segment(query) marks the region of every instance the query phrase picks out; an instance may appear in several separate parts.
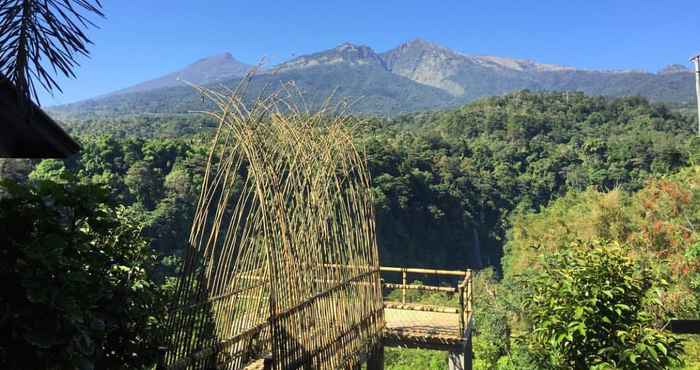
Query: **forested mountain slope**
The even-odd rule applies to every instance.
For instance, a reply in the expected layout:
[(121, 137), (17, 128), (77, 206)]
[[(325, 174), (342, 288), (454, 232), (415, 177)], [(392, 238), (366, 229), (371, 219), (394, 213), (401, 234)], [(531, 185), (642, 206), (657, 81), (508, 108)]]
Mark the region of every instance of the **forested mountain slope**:
[[(406, 115), (392, 120), (368, 119), (357, 142), (366, 150), (373, 179), (381, 256), (384, 263), (457, 268), (499, 265), (509, 214), (517, 209), (537, 209), (570, 190), (592, 187), (603, 190), (618, 187), (633, 190), (641, 188), (649, 175), (669, 173), (687, 164), (691, 148), (688, 140), (694, 126), (691, 119), (671, 112), (666, 108), (639, 98), (609, 99), (578, 94), (520, 92), (501, 97), (487, 98), (454, 110)], [(82, 178), (103, 181), (113, 189), (115, 196), (141, 208), (160, 225), (155, 242), (168, 250), (185, 242), (181, 227), (189, 218), (201, 174), (196, 164), (202, 162), (207, 149), (206, 139), (196, 131), (207, 133), (213, 123), (199, 116), (137, 116), (107, 121), (74, 122), (70, 126), (71, 133), (80, 136), (84, 146), (81, 156), (67, 162), (66, 169)], [(51, 166), (63, 166), (53, 160)]]

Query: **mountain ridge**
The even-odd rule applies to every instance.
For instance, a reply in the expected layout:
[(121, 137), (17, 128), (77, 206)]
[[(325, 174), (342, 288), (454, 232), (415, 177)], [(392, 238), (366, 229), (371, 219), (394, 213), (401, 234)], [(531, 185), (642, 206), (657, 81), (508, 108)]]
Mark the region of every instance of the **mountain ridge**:
[[(564, 65), (540, 63), (532, 60), (465, 54), (423, 39), (417, 38), (380, 53), (365, 45), (346, 42), (332, 48), (296, 57), (267, 69), (259, 70), (251, 79), (251, 90), (262, 91), (262, 84), (268, 87), (278, 87), (288, 81), (293, 81), (306, 88), (303, 92), (311, 97), (311, 105), (318, 104), (331, 94), (338, 93), (349, 99), (375, 99), (375, 103), (362, 104), (355, 111), (361, 113), (393, 114), (462, 104), (485, 96), (500, 95), (514, 91), (526, 89), (537, 91), (550, 90), (574, 90), (593, 95), (618, 96), (640, 95), (655, 101), (688, 102), (694, 95), (694, 84), (691, 71), (681, 65), (670, 65), (654, 73), (632, 70), (613, 71), (580, 69)], [(58, 107), (50, 108), (56, 111), (82, 112), (109, 112), (120, 104), (130, 106), (134, 111), (155, 113), (174, 110), (165, 103), (170, 103), (179, 110), (200, 110), (203, 104), (196, 103), (197, 93), (190, 88), (180, 90), (183, 80), (199, 85), (234, 87), (253, 67), (237, 60), (228, 52), (198, 60), (182, 69), (104, 96)], [(167, 90), (176, 89), (176, 94)], [(139, 94), (138, 100), (132, 94)]]
[(199, 85), (204, 85), (244, 76), (253, 66), (241, 62), (234, 58), (231, 53), (225, 52), (200, 59), (181, 69), (153, 79), (145, 81), (129, 87), (109, 93), (105, 96), (133, 93), (182, 85), (181, 81), (185, 81)]

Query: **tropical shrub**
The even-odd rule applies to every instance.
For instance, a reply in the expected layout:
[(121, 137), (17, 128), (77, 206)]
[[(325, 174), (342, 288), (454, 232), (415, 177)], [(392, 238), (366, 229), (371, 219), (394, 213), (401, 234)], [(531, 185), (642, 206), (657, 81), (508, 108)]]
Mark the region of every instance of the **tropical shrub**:
[(529, 277), (526, 284), (530, 297), (526, 300), (524, 311), (532, 327), (526, 339), (530, 352), (544, 368), (569, 368), (664, 369), (677, 362), (683, 352), (680, 339), (658, 328), (655, 324), (657, 318), (648, 307), (661, 304), (654, 296), (657, 278), (650, 268), (637, 265), (627, 254), (625, 248), (616, 243), (593, 242), (575, 244), (566, 249), (544, 257), (541, 270)]
[(151, 281), (148, 274), (155, 260), (147, 241), (141, 235), (139, 219), (123, 207), (113, 207), (107, 203), (107, 192), (98, 186), (77, 184), (73, 181), (58, 182), (39, 180), (21, 185), (6, 182), (2, 184), (4, 194), (0, 201), (0, 277), (3, 289), (0, 302), (0, 369), (86, 369), (139, 368), (155, 361), (159, 321), (163, 314), (162, 293), (158, 285)]

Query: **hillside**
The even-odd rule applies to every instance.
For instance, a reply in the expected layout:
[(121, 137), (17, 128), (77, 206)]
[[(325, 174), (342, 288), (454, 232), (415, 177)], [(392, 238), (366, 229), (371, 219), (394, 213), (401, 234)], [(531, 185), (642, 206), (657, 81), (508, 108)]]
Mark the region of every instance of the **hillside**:
[[(641, 188), (648, 176), (671, 171), (688, 163), (687, 138), (694, 127), (690, 119), (638, 98), (608, 99), (580, 94), (534, 93), (516, 93), (501, 97), (487, 98), (455, 109), (406, 115), (392, 120), (372, 119), (365, 132), (358, 137), (358, 144), (366, 148), (375, 190), (379, 237), (383, 263), (460, 268), (467, 266), (498, 265), (502, 251), (502, 243), (509, 213), (516, 208), (537, 209), (571, 189), (584, 189), (591, 186), (607, 189), (617, 186), (632, 190)], [(111, 141), (143, 141), (182, 140), (212, 128), (212, 123), (200, 116), (139, 115), (106, 120), (98, 119), (70, 123), (71, 135), (87, 137), (108, 133)], [(95, 153), (117, 153), (116, 149), (96, 149)], [(154, 169), (148, 170), (166, 176), (168, 169)], [(113, 169), (112, 173), (126, 173), (129, 168)], [(150, 191), (160, 192), (160, 185)]]
[[(277, 89), (293, 80), (303, 94), (305, 102), (316, 107), (332, 94), (338, 99), (346, 99), (355, 103), (351, 105), (352, 112), (390, 115), (459, 105), (486, 96), (501, 95), (525, 89), (535, 91), (580, 91), (590, 95), (617, 96), (642, 96), (654, 101), (684, 103), (690, 101), (694, 95), (693, 75), (688, 69), (678, 65), (671, 65), (656, 73), (637, 71), (597, 71), (502, 57), (466, 55), (418, 38), (383, 53), (377, 53), (368, 46), (345, 43), (332, 49), (297, 57), (267, 70), (260, 71), (252, 78), (248, 92), (250, 97), (256, 96), (263, 90)], [(195, 91), (177, 78), (216, 89), (236, 87), (250, 66), (240, 63), (228, 54), (203, 59), (177, 72), (118, 91), (109, 95), (49, 109), (56, 115), (148, 113), (177, 113), (206, 109), (207, 105)]]
[[(660, 194), (649, 179), (674, 173), (698, 160), (692, 119), (641, 98), (608, 99), (578, 94), (520, 92), (481, 100), (454, 109), (406, 115), (392, 120), (370, 118), (355, 137), (357, 147), (366, 152), (371, 179), (381, 264), (455, 269), (492, 267), (496, 274), (516, 271), (511, 261), (527, 261), (536, 251), (528, 246), (534, 241), (550, 247), (569, 237), (586, 236), (594, 222), (614, 226), (628, 235), (643, 235), (637, 225), (656, 227), (659, 218), (642, 222), (641, 217), (654, 214), (637, 211), (635, 218), (616, 218), (617, 208), (592, 207), (590, 212), (580, 206), (596, 205), (588, 196), (570, 207), (572, 194), (602, 194), (613, 188), (615, 192)], [(150, 249), (159, 255), (158, 276), (174, 273), (173, 256), (183, 255), (211, 141), (206, 132), (212, 123), (198, 116), (142, 115), (72, 124), (70, 133), (79, 139), (83, 148), (80, 154), (64, 161), (48, 160), (38, 163), (28, 177), (101, 186), (130, 212), (129, 220), (139, 223)], [(489, 270), (478, 276), (476, 289), (498, 290), (498, 294), (477, 295), (478, 330), (474, 340), (476, 357), (484, 370), (501, 361), (517, 361), (518, 349), (509, 336), (521, 327), (509, 319), (517, 311), (508, 302), (518, 303), (524, 289), (514, 284), (510, 293), (507, 286), (487, 281)], [(422, 365), (428, 355), (420, 351), (415, 358), (403, 352), (388, 352), (387, 362), (407, 369), (440, 369), (441, 359), (435, 355), (435, 368)], [(695, 206), (674, 218), (674, 229), (661, 224), (660, 235), (685, 244), (681, 228), (688, 219), (697, 224), (697, 210)], [(697, 192), (697, 180), (679, 182)], [(572, 212), (560, 224), (554, 216), (563, 212)], [(525, 224), (532, 234), (515, 234)], [(518, 363), (506, 369), (532, 368)], [(671, 203), (667, 210), (681, 209)], [(539, 223), (538, 212), (547, 218)], [(555, 212), (541, 211), (547, 207)]]

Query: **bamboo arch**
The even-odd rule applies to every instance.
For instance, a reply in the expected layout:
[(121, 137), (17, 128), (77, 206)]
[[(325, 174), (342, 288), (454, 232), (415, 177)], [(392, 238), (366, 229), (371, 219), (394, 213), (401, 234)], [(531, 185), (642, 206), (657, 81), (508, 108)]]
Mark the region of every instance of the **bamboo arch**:
[(267, 354), (273, 369), (330, 369), (347, 368), (358, 364), (358, 353), (366, 353), (379, 339), (384, 320), (374, 220), (370, 194), (370, 181), (364, 156), (353, 144), (354, 122), (349, 116), (330, 109), (328, 104), (312, 114), (289, 103), (299, 95), (285, 89), (250, 104), (244, 103), (239, 90), (225, 95), (206, 90), (200, 91), (215, 103), (219, 111), (211, 114), (220, 122), (213, 140), (191, 236), (168, 325), (168, 350), (163, 359), (166, 368), (240, 368)]

